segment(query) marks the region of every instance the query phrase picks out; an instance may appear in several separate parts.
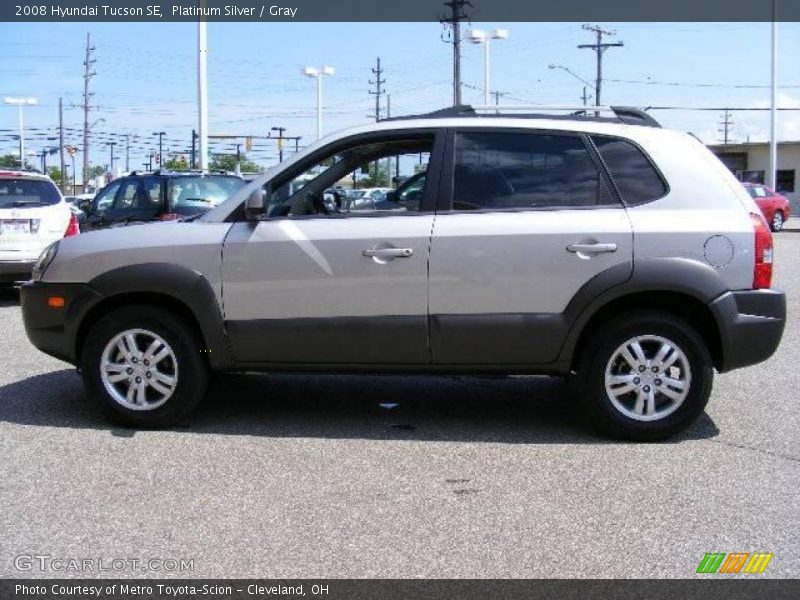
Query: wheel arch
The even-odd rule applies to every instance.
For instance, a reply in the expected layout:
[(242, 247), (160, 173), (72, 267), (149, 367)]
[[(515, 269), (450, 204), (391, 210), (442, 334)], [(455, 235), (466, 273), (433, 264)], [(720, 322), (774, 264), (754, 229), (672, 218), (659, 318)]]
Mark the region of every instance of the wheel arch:
[(102, 299), (91, 307), (82, 317), (75, 338), (75, 356), (79, 357), (90, 328), (97, 320), (112, 310), (132, 304), (152, 304), (172, 311), (188, 320), (204, 347), (210, 366), (215, 370), (227, 370), (233, 368), (233, 364), (221, 311), (211, 284), (201, 273), (181, 266), (168, 263), (148, 263), (122, 267), (105, 273), (91, 280), (88, 284), (101, 295)]
[(588, 337), (605, 321), (622, 312), (639, 309), (656, 309), (665, 311), (686, 320), (704, 338), (717, 370), (724, 364), (722, 336), (717, 314), (710, 308), (709, 303), (727, 291), (727, 286), (718, 273), (710, 266), (690, 259), (648, 259), (636, 261), (628, 280), (613, 286), (603, 286), (604, 280), (593, 279), (582, 288), (564, 312), (572, 324), (561, 350), (559, 360), (574, 370), (581, 351)]

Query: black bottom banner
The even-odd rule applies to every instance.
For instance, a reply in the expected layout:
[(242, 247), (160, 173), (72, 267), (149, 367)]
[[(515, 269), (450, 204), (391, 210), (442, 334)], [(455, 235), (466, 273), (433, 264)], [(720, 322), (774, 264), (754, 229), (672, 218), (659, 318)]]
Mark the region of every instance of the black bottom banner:
[(673, 600), (677, 599), (732, 600), (745, 599), (794, 600), (800, 597), (800, 580), (710, 578), (687, 580), (429, 580), (345, 580), (339, 579), (319, 580), (144, 580), (76, 579), (0, 580), (0, 599), (61, 600), (85, 600), (89, 599), (116, 600), (145, 599), (155, 600), (208, 599), (294, 599), (303, 598), (333, 600), (399, 600), (404, 599), (423, 600), (456, 599), (463, 600), (544, 599)]

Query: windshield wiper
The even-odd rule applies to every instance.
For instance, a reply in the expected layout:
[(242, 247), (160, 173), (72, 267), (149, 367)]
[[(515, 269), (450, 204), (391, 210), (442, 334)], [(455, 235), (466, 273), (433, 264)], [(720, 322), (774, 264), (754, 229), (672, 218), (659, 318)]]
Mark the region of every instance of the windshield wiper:
[(36, 201), (16, 200), (2, 206), (6, 207), (10, 206), (12, 207), (35, 206), (42, 206), (46, 204), (40, 201)]

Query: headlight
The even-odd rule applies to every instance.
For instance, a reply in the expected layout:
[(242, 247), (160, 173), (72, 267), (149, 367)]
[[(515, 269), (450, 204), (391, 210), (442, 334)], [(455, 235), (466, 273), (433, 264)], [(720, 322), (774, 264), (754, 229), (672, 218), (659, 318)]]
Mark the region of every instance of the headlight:
[(59, 241), (57, 241), (45, 248), (35, 263), (32, 273), (32, 281), (39, 281), (47, 268), (51, 264), (57, 253), (59, 245)]

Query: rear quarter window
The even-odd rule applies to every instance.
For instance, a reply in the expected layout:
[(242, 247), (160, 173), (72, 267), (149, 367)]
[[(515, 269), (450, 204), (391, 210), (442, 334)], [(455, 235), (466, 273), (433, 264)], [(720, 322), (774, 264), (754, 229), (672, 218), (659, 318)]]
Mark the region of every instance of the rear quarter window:
[(634, 144), (623, 139), (600, 136), (591, 136), (593, 141), (611, 176), (624, 202), (631, 205), (643, 204), (663, 197), (667, 192), (667, 186), (649, 158)]

